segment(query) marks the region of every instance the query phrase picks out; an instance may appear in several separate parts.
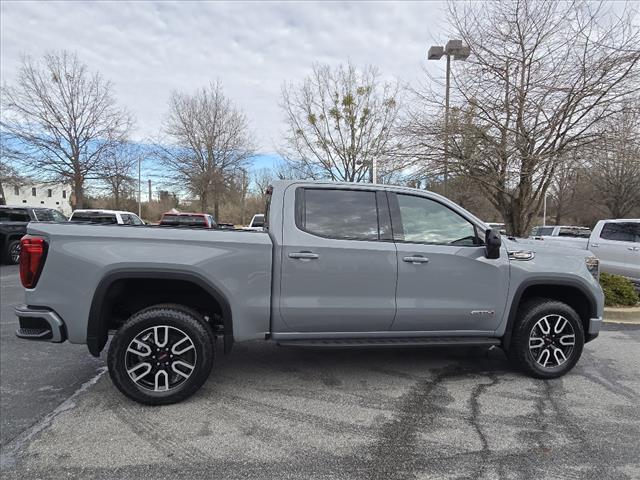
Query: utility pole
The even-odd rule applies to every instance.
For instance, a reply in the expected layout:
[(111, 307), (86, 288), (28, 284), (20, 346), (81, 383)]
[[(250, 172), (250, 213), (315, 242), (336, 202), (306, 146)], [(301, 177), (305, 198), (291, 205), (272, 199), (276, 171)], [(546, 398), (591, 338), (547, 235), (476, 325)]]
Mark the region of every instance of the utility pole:
[(152, 183), (150, 178), (148, 181), (148, 198), (149, 204), (152, 200)]
[(444, 167), (444, 173), (443, 184), (444, 196), (447, 196), (447, 190), (449, 167), (449, 122), (450, 100), (450, 86), (451, 64), (451, 56), (456, 60), (466, 60), (470, 54), (470, 48), (463, 45), (461, 40), (449, 40), (445, 46), (431, 46), (428, 51), (428, 60), (440, 60), (442, 56), (446, 56), (445, 116), (444, 137), (444, 157), (443, 161)]
[(138, 156), (138, 217), (141, 218), (141, 156)]

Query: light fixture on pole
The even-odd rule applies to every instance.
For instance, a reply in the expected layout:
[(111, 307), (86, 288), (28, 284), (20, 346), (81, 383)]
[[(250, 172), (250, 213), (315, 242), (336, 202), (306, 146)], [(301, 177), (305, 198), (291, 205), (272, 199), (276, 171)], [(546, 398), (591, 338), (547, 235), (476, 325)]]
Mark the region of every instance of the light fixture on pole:
[(440, 60), (444, 55), (446, 58), (446, 80), (445, 103), (445, 123), (444, 156), (444, 182), (443, 180), (444, 195), (447, 196), (448, 166), (448, 147), (449, 125), (449, 110), (450, 88), (450, 68), (451, 56), (455, 60), (466, 60), (470, 54), (470, 47), (463, 45), (462, 40), (449, 40), (445, 46), (431, 46), (428, 51), (427, 60)]

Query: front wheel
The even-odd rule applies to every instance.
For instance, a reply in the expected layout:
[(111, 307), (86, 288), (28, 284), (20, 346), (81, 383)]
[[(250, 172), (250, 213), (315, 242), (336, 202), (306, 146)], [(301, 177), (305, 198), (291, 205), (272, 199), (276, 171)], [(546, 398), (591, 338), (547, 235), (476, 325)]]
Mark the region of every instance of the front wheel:
[(179, 402), (195, 393), (206, 381), (213, 366), (214, 346), (206, 326), (187, 310), (162, 306), (147, 308), (135, 314), (118, 330), (111, 343), (108, 354), (109, 373), (116, 387), (126, 396), (141, 403), (151, 405), (161, 405)]
[(533, 377), (547, 379), (560, 377), (572, 369), (580, 358), (584, 344), (584, 329), (581, 321), (575, 310), (565, 303), (549, 299), (538, 298), (529, 300), (519, 309), (517, 322), (514, 327), (512, 340), (508, 353), (511, 360), (524, 371)]

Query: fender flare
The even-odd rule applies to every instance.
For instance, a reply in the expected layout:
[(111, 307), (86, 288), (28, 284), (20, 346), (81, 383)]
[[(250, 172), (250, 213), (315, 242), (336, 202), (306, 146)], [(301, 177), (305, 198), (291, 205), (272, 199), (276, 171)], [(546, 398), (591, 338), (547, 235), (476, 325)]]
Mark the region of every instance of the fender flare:
[(587, 287), (581, 281), (570, 279), (564, 279), (553, 277), (538, 277), (523, 281), (517, 288), (510, 305), (509, 314), (505, 331), (503, 335), (503, 339), (502, 344), (504, 349), (507, 350), (510, 344), (517, 313), (521, 300), (523, 294), (527, 288), (538, 286), (557, 286), (574, 288), (582, 293), (589, 303), (589, 313), (592, 319), (597, 316), (597, 304), (596, 300)]
[(88, 319), (86, 340), (89, 352), (98, 358), (108, 339), (108, 323), (104, 317), (104, 304), (106, 295), (114, 282), (125, 279), (160, 279), (188, 281), (197, 285), (210, 295), (218, 302), (222, 309), (224, 330), (224, 353), (230, 353), (234, 340), (231, 307), (226, 297), (218, 288), (196, 273), (176, 270), (138, 269), (127, 268), (115, 270), (108, 273), (102, 278), (96, 289), (92, 300)]

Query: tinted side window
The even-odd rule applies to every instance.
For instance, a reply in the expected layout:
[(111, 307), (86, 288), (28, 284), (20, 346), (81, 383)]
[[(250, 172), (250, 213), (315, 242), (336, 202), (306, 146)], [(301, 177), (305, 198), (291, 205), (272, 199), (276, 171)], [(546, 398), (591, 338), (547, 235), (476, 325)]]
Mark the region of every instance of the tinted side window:
[(53, 213), (49, 210), (34, 210), (34, 214), (38, 221), (44, 222), (53, 221), (54, 221)]
[(535, 236), (549, 236), (553, 234), (553, 231), (555, 227), (536, 227), (535, 229), (535, 233), (532, 234)]
[(401, 223), (401, 229), (394, 227), (394, 236), (396, 241), (432, 244), (469, 246), (477, 245), (474, 225), (449, 208), (437, 202), (427, 198), (409, 195), (396, 194)]
[(566, 227), (559, 230), (558, 236), (565, 237), (589, 238), (591, 234), (591, 230), (587, 229), (579, 228), (574, 228)]
[(325, 189), (298, 189), (297, 194), (297, 205), (298, 209), (297, 222), (299, 228), (313, 234), (324, 237), (342, 239), (378, 241), (378, 219), (375, 193), (367, 191)]
[(131, 216), (127, 214), (121, 214), (122, 223), (126, 225), (131, 225), (132, 223)]
[(605, 223), (600, 235), (601, 238), (615, 241), (636, 242), (640, 242), (640, 226), (635, 223)]
[(19, 209), (6, 209), (2, 208), (4, 209), (0, 209), (0, 221), (23, 222), (30, 222), (30, 217), (27, 211)]
[(100, 212), (77, 212), (79, 213), (74, 213), (70, 219), (70, 221), (75, 222), (84, 222), (102, 224), (117, 224), (117, 219), (115, 214), (104, 213)]
[(53, 216), (53, 220), (57, 222), (65, 222), (68, 220), (67, 219), (64, 215), (59, 212), (55, 210), (51, 210), (52, 216)]

